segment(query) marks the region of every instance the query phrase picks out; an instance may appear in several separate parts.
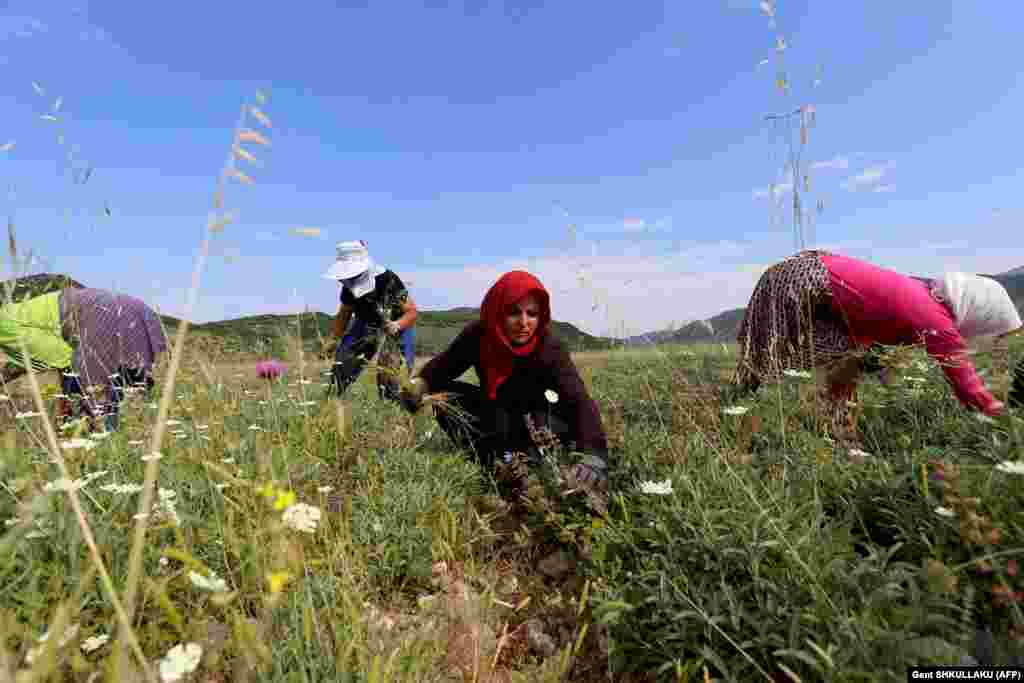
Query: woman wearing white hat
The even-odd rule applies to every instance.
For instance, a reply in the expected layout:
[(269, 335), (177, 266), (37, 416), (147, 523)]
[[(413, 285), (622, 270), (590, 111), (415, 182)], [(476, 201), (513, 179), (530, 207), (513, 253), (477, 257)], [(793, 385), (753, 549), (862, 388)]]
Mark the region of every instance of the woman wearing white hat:
[[(341, 283), (340, 304), (334, 326), (334, 338), (340, 339), (335, 352), (334, 379), (340, 396), (359, 377), (367, 362), (377, 351), (377, 331), (398, 338), (407, 369), (411, 374), (415, 359), (415, 325), (417, 309), (404, 284), (397, 274), (374, 263), (363, 240), (338, 242), (336, 263), (322, 276)], [(393, 381), (377, 381), (381, 397), (397, 400), (397, 391), (389, 391), (387, 387), (394, 387), (398, 384)], [(354, 315), (355, 319), (349, 331), (348, 326)]]

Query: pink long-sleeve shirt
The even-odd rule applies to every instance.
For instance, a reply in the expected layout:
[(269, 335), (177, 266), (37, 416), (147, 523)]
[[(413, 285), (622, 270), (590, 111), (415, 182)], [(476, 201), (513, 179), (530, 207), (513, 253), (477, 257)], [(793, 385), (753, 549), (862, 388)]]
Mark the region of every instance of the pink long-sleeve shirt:
[(855, 259), (833, 254), (824, 254), (820, 257), (830, 274), (834, 308), (848, 323), (855, 342), (858, 346), (867, 346), (874, 342), (886, 345), (903, 345), (923, 343), (927, 352), (939, 362), (957, 398), (966, 406), (988, 412), (997, 401), (987, 389), (965, 353), (966, 345), (948, 308), (933, 297), (925, 284), (908, 276)]

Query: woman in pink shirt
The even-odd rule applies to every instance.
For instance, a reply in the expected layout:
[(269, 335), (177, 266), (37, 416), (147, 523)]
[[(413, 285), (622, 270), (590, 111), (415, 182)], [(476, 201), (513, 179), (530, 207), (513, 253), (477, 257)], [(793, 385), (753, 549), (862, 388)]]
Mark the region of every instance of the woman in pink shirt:
[(957, 398), (966, 406), (993, 416), (1002, 412), (1005, 406), (988, 392), (966, 355), (966, 340), (982, 337), (1002, 337), (1021, 328), (1021, 318), (1005, 289), (992, 278), (953, 272), (934, 280), (914, 278), (852, 258), (821, 251), (803, 251), (769, 268), (757, 283), (738, 334), (741, 356), (734, 381), (744, 390), (755, 390), (763, 380), (777, 379), (783, 370), (825, 367), (833, 432), (839, 439), (855, 440), (855, 424), (847, 403), (855, 400), (857, 382), (864, 369), (862, 352), (874, 344), (895, 346), (921, 344), (940, 364)]

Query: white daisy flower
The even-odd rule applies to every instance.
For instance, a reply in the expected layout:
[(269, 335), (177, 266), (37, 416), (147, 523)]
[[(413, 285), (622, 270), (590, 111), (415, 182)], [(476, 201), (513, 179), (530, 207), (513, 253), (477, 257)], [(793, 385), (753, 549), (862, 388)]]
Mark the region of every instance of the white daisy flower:
[(729, 415), (742, 415), (748, 412), (749, 408), (742, 406), (731, 406), (723, 409), (722, 413)]
[(956, 517), (956, 512), (951, 509), (941, 506), (934, 509), (935, 513), (942, 517), (949, 518)]
[(558, 394), (554, 391), (549, 389), (544, 392), (545, 397), (548, 402), (553, 404), (557, 402), (559, 398)]

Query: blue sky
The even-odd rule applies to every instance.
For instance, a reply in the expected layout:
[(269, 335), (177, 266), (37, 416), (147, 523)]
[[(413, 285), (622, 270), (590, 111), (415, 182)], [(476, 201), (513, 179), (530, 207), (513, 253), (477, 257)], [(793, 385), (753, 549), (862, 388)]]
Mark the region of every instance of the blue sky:
[[(267, 312), (336, 311), (338, 286), (322, 278), (339, 240), (365, 238), (377, 260), (402, 275), (422, 309), (478, 305), (488, 287), (504, 270), (533, 269), (552, 291), (554, 315), (594, 333), (630, 334), (667, 327), (744, 305), (761, 269), (794, 250), (783, 140), (762, 116), (810, 104), (817, 112), (803, 157), (811, 172), (811, 205), (824, 201), (812, 241), (899, 270), (930, 275), (951, 268), (993, 273), (1024, 264), (1024, 176), (1018, 130), (1024, 87), (1015, 55), (1024, 9), (1015, 4), (775, 1), (776, 28), (757, 1), (603, 3), (516, 1), (302, 3), (291, 8), (238, 3), (12, 2), (0, 10), (0, 144), (15, 142), (0, 158), (0, 181), (23, 248), (38, 255), (30, 269), (66, 272), (89, 285), (133, 293), (170, 314), (181, 315), (202, 231), (240, 107), (262, 87), (273, 124), (268, 149), (251, 148), (263, 163), (247, 169), (256, 185), (231, 184), (226, 198), (240, 218), (216, 238), (192, 320), (207, 321)], [(85, 184), (73, 182), (69, 168), (94, 168)], [(780, 67), (793, 85), (786, 95), (774, 86)], [(299, 236), (293, 228), (320, 228), (319, 237)], [(766, 192), (773, 180), (781, 188), (774, 201)]]

